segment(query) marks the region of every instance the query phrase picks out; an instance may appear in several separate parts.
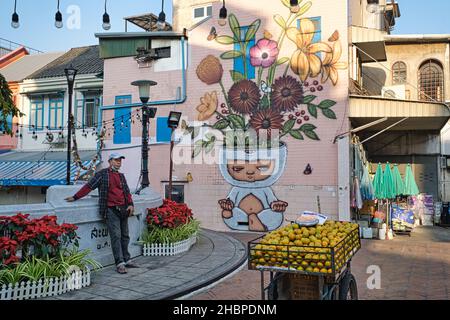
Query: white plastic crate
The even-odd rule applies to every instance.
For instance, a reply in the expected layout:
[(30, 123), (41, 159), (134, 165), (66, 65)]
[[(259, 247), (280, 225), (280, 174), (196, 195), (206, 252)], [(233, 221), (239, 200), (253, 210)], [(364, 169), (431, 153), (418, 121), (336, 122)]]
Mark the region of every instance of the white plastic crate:
[(56, 278), (41, 279), (38, 281), (30, 281), (17, 283), (14, 285), (11, 284), (7, 285), (3, 284), (0, 288), (0, 300), (23, 300), (48, 297), (60, 295), (70, 291), (77, 290), (90, 285), (90, 271), (86, 270), (85, 272), (81, 271), (76, 271), (67, 276)]
[(166, 244), (145, 244), (143, 247), (143, 256), (170, 256), (179, 254), (188, 251), (191, 247), (191, 246), (195, 244), (197, 240), (197, 234), (194, 235), (187, 239), (179, 242)]

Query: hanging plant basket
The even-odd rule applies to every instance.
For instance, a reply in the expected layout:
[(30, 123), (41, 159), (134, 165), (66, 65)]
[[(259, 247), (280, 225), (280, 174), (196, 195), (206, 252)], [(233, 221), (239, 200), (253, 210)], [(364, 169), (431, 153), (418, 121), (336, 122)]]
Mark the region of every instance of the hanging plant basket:
[(24, 300), (48, 297), (57, 296), (62, 294), (89, 286), (91, 281), (89, 269), (83, 271), (76, 271), (69, 275), (58, 278), (45, 278), (38, 281), (23, 281), (14, 285), (12, 284), (7, 285), (5, 284), (0, 287), (0, 300)]
[(173, 243), (169, 243), (159, 244), (161, 243), (145, 244), (143, 246), (143, 256), (171, 256), (179, 254), (188, 251), (191, 247), (191, 246), (195, 244), (197, 240), (197, 234), (193, 234), (191, 237), (185, 240)]

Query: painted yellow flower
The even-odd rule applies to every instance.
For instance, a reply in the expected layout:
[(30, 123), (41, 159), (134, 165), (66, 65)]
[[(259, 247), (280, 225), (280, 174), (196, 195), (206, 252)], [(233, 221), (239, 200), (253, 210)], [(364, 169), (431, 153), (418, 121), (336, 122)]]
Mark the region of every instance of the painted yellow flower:
[(217, 93), (218, 92), (214, 91), (213, 92), (204, 94), (204, 97), (200, 98), (200, 100), (201, 104), (196, 107), (196, 109), (199, 113), (198, 116), (198, 120), (200, 121), (204, 121), (208, 119), (216, 112), (218, 105), (218, 100)]
[(339, 77), (338, 74), (338, 70), (345, 70), (348, 66), (346, 62), (339, 62), (342, 54), (342, 48), (341, 44), (339, 40), (339, 34), (336, 30), (333, 36), (328, 40), (334, 40), (332, 52), (326, 53), (324, 59), (322, 63), (323, 68), (322, 69), (322, 77), (321, 82), (324, 83), (329, 79), (332, 81), (333, 85), (337, 85)]
[(322, 63), (320, 59), (316, 54), (320, 52), (324, 52), (328, 53), (332, 51), (331, 47), (327, 44), (323, 42), (314, 43), (312, 42), (314, 37), (315, 31), (314, 23), (308, 19), (302, 19), (300, 23), (300, 30), (296, 28), (287, 28), (286, 33), (287, 37), (297, 45), (298, 50), (294, 52), (293, 56), (291, 58), (290, 65), (293, 72), (298, 75), (303, 82), (310, 76), (315, 77), (320, 74)]

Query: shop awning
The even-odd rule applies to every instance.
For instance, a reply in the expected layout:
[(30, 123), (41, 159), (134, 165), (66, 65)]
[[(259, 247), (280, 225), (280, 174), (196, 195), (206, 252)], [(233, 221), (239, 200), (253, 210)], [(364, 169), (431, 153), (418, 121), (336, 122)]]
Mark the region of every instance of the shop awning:
[(349, 29), (349, 34), (351, 43), (355, 44), (359, 48), (361, 61), (363, 63), (368, 63), (375, 62), (374, 59), (380, 62), (387, 61), (387, 57), (385, 45), (385, 37), (386, 33), (380, 30), (371, 28), (367, 28), (355, 26), (351, 26)]
[(442, 103), (393, 99), (388, 99), (379, 97), (359, 96), (351, 95), (349, 101), (349, 116), (353, 127), (357, 127), (365, 125), (381, 118), (388, 118), (388, 120), (375, 126), (371, 127), (371, 131), (381, 130), (397, 122), (402, 119), (407, 118), (406, 120), (395, 126), (391, 130), (401, 131), (430, 130), (441, 130), (450, 118), (450, 108), (446, 105)]
[[(65, 152), (52, 152), (44, 154), (46, 152), (11, 152), (0, 156), (0, 186), (39, 186), (66, 185), (66, 160), (64, 162)], [(79, 152), (83, 165), (86, 166), (90, 164), (91, 160), (95, 155), (95, 151)], [(77, 172), (77, 167), (72, 163), (71, 170), (71, 181), (73, 181)], [(81, 170), (81, 174), (85, 173)]]

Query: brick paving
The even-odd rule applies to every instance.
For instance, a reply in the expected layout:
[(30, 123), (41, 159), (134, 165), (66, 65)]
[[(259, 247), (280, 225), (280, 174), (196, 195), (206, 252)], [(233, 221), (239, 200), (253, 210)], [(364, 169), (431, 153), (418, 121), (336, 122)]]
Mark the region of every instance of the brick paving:
[[(417, 227), (411, 237), (402, 235), (396, 237), (391, 241), (369, 240), (362, 240), (362, 247), (352, 261), (352, 272), (356, 277), (358, 285), (359, 299), (364, 300), (418, 300), (426, 299), (431, 300), (450, 299), (450, 229), (435, 227)], [(260, 276), (259, 272), (249, 270), (245, 267), (231, 278), (218, 284), (214, 287), (186, 298), (192, 300), (235, 300), (260, 299)], [(379, 265), (381, 273), (381, 288), (370, 290), (367, 285), (367, 280), (371, 274), (367, 273), (368, 266)], [(254, 234), (244, 233), (227, 233), (240, 240), (246, 242), (258, 237)]]

